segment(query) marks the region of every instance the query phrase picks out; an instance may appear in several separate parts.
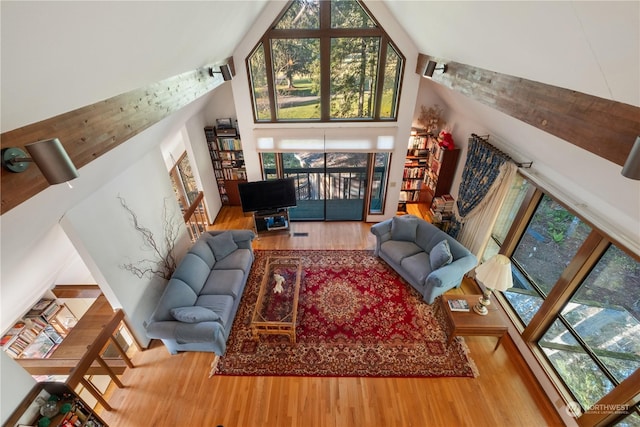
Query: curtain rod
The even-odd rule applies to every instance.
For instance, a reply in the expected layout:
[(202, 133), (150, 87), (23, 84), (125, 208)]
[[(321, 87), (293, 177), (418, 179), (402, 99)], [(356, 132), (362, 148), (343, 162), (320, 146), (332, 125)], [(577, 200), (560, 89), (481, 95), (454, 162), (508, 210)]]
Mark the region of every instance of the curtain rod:
[(510, 161), (520, 168), (524, 168), (527, 169), (532, 167), (532, 161), (526, 162), (520, 162), (516, 161), (509, 155), (496, 147), (489, 142), (490, 135), (482, 135), (482, 136), (472, 133), (472, 137), (480, 139), (488, 145), (494, 150), (504, 156)]

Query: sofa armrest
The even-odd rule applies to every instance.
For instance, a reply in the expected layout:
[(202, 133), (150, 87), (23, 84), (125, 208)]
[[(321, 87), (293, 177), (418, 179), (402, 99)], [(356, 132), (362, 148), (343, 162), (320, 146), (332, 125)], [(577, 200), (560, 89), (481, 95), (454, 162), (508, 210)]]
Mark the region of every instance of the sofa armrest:
[(432, 303), (435, 297), (455, 287), (459, 286), (462, 280), (463, 276), (477, 265), (477, 259), (475, 255), (470, 254), (456, 260), (449, 264), (433, 271), (427, 276), (425, 286), (425, 292), (424, 296), (428, 303)]
[(376, 246), (374, 252), (376, 256), (379, 254), (380, 247), (382, 243), (386, 241), (391, 239), (391, 229), (392, 219), (388, 219), (373, 225), (370, 229), (370, 232), (376, 236)]

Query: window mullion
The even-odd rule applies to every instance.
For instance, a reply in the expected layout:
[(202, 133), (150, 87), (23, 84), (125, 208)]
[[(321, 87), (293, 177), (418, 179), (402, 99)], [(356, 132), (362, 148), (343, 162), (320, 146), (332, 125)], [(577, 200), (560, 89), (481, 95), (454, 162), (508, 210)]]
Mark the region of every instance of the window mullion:
[(264, 37), (262, 41), (265, 59), (266, 73), (268, 92), (271, 118), (270, 121), (275, 122), (277, 117), (276, 114), (276, 101), (275, 92), (276, 88), (273, 73), (273, 68), (271, 52), (271, 43), (269, 37)]
[(322, 37), (320, 40), (320, 89), (321, 95), (320, 99), (321, 117), (321, 121), (330, 121), (331, 89), (331, 41), (330, 37)]
[(581, 337), (578, 333), (569, 322), (565, 318), (561, 313), (557, 317), (564, 326), (578, 343), (582, 348), (585, 352), (594, 362), (611, 382), (615, 385), (619, 385), (619, 382), (607, 367), (607, 366), (602, 363), (599, 356), (596, 353)]
[(373, 115), (374, 120), (380, 120), (380, 113), (383, 94), (383, 90), (386, 67), (388, 41), (387, 37), (383, 35), (380, 39), (380, 44), (378, 53), (379, 57), (378, 62), (378, 67), (375, 96)]
[(593, 230), (588, 236), (547, 296), (539, 309), (521, 335), (526, 342), (537, 342), (553, 323), (590, 271), (609, 246), (609, 242)]

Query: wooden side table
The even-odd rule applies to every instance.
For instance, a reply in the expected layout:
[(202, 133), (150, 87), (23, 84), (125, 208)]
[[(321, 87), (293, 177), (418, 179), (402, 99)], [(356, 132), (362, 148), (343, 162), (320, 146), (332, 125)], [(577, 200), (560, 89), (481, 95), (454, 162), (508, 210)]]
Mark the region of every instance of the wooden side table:
[[(507, 332), (507, 325), (497, 307), (493, 304), (488, 306), (488, 314), (484, 316), (478, 314), (473, 311), (473, 307), (478, 301), (481, 295), (455, 295), (442, 295), (441, 302), (446, 321), (448, 323), (449, 335), (448, 344), (450, 345), (455, 336), (495, 336), (499, 337), (494, 350), (495, 351), (501, 343), (502, 339)], [(465, 299), (471, 309), (467, 312), (452, 311), (449, 306), (448, 301), (456, 299)]]

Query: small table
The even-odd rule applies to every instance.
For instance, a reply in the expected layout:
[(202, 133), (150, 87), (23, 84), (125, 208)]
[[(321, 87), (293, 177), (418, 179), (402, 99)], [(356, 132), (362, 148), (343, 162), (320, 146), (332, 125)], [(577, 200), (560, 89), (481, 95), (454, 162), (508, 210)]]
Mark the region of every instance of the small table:
[[(502, 315), (494, 304), (488, 306), (488, 314), (484, 316), (478, 314), (473, 311), (473, 307), (478, 301), (481, 295), (442, 295), (441, 303), (450, 332), (448, 343), (450, 345), (454, 337), (459, 335), (464, 336), (499, 336), (498, 340), (494, 349), (496, 351), (508, 329)], [(467, 312), (452, 311), (449, 306), (448, 301), (459, 299), (466, 300), (471, 309)]]
[[(268, 257), (257, 301), (250, 325), (254, 340), (259, 340), (259, 334), (287, 335), (292, 343), (296, 342), (295, 329), (300, 286), (302, 275), (302, 259), (297, 257)], [(284, 278), (284, 282), (282, 286), (282, 292), (273, 292), (277, 284), (273, 274), (278, 274)]]

